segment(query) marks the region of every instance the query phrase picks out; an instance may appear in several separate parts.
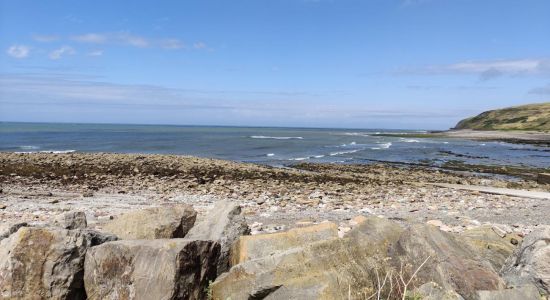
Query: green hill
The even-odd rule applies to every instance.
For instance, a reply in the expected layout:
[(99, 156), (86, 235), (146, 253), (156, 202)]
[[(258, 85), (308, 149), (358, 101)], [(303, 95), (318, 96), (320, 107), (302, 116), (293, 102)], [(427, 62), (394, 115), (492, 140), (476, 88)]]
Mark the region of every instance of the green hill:
[(545, 103), (524, 105), (495, 110), (487, 111), (473, 117), (462, 120), (456, 125), (454, 129), (492, 130), (521, 130), (544, 131), (550, 131), (550, 102)]

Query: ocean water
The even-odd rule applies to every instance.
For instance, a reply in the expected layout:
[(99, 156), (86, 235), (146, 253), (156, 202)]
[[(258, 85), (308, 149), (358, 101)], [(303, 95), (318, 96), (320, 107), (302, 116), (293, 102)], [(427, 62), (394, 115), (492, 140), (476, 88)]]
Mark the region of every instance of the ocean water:
[(143, 125), (81, 124), (25, 123), (5, 123), (0, 123), (0, 151), (19, 152), (99, 152), (180, 154), (281, 166), (290, 165), (297, 162), (352, 163), (364, 164), (376, 161), (383, 161), (413, 163), (425, 163), (436, 166), (452, 160), (475, 164), (509, 165), (550, 168), (550, 148), (538, 146), (514, 144), (499, 142), (484, 142), (454, 139), (436, 139), (388, 137), (372, 135), (378, 133), (417, 133), (422, 131), (408, 130), (394, 130), (274, 128), (189, 126)]

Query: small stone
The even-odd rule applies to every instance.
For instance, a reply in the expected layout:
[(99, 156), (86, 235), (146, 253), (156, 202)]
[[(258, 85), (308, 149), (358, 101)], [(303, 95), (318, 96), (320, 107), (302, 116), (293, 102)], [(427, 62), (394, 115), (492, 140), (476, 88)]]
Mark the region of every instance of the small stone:
[(4, 204), (0, 204), (0, 209), (5, 209), (8, 207)]
[(92, 191), (87, 191), (83, 193), (82, 196), (85, 197), (93, 197), (94, 195)]
[(259, 205), (261, 205), (265, 203), (266, 201), (266, 199), (262, 198), (258, 198), (257, 200), (256, 198), (256, 203)]
[(517, 239), (513, 238), (511, 238), (510, 243), (514, 245), (518, 245), (519, 243), (519, 241)]
[(505, 230), (500, 227), (496, 225), (494, 225), (493, 224), (492, 229), (496, 234), (502, 238), (504, 238), (506, 235), (507, 234)]
[(426, 222), (428, 225), (437, 226), (435, 227), (440, 227), (444, 225), (442, 221), (438, 220), (430, 220)]
[(59, 200), (58, 199), (54, 199), (49, 201), (48, 202), (48, 203), (53, 204), (59, 203)]

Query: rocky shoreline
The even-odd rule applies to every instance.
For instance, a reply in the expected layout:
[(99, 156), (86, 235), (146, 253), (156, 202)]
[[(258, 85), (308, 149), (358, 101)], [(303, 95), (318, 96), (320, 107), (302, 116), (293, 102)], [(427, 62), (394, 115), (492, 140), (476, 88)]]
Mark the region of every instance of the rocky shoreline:
[[(227, 270), (218, 264), (220, 252), (229, 257), (232, 244), (224, 236), (231, 235), (233, 240), (243, 234), (260, 239), (275, 239), (281, 234), (283, 248), (270, 250), (280, 261), (291, 262), (295, 256), (306, 257), (314, 250), (339, 260), (341, 254), (351, 251), (372, 261), (374, 253), (365, 253), (357, 234), (376, 245), (369, 229), (385, 228), (390, 231), (381, 235), (393, 246), (381, 252), (417, 267), (422, 263), (420, 256), (412, 256), (402, 233), (407, 230), (409, 236), (438, 235), (437, 243), (463, 244), (462, 236), (475, 235), (497, 242), (499, 254), (460, 248), (454, 252), (461, 262), (466, 259), (486, 273), (487, 266), (481, 267), (473, 257), (486, 255), (490, 261), (498, 258), (498, 265), (492, 265), (494, 285), (471, 287), (466, 283), (450, 283), (446, 276), (434, 278), (422, 277), (414, 287), (428, 289), (432, 281), (441, 290), (457, 293), (466, 299), (478, 299), (478, 290), (502, 289), (511, 284), (499, 271), (524, 238), (547, 228), (550, 211), (549, 200), (446, 188), (431, 183), (508, 188), (542, 192), (550, 192), (550, 184), (539, 183), (532, 177), (499, 176), (418, 166), (399, 166), (380, 163), (369, 165), (299, 164), (289, 168), (280, 168), (185, 156), (84, 153), (58, 154), (34, 153), (30, 154), (0, 153), (0, 219), (3, 225), (1, 235), (4, 239), (26, 230), (32, 236), (64, 223), (67, 215), (77, 212), (86, 219), (85, 230), (114, 235), (120, 242), (108, 242), (109, 237), (102, 238), (105, 244), (115, 243), (95, 260), (123, 251), (151, 251), (163, 242), (134, 243), (129, 241), (166, 237), (136, 233), (130, 236), (115, 230), (127, 226), (136, 229), (156, 215), (187, 226), (187, 230), (177, 230), (169, 238), (220, 240), (219, 245), (178, 242), (182, 249), (203, 249), (205, 265), (217, 265), (216, 270)], [(287, 299), (301, 291), (291, 288), (290, 282), (261, 282), (265, 278), (289, 271), (283, 263), (261, 270), (265, 274), (249, 282), (235, 275), (242, 273), (260, 274), (253, 268), (265, 258), (259, 253), (257, 257), (237, 260), (230, 272), (221, 275), (212, 286), (207, 283), (219, 274), (210, 267), (200, 272), (210, 273), (197, 284), (209, 291), (193, 294), (197, 300), (211, 295), (215, 299), (262, 299), (261, 294), (271, 295), (269, 299)], [(343, 259), (336, 270), (352, 281), (345, 287), (332, 288), (325, 298), (340, 297), (345, 289), (353, 289), (351, 299), (364, 299), (366, 294), (375, 290), (371, 280), (375, 270), (370, 268), (368, 279), (353, 281), (356, 274), (346, 266), (356, 263)], [(241, 221), (227, 221), (240, 224), (236, 230), (213, 229), (212, 211), (225, 211), (214, 220), (238, 215)], [(303, 274), (315, 274), (326, 279), (327, 287), (340, 280), (307, 264), (294, 271)], [(190, 206), (197, 216), (193, 220), (174, 215), (175, 209), (159, 212), (159, 207)], [(303, 231), (316, 232), (319, 225), (322, 229), (318, 239), (288, 241), (287, 234), (295, 238)], [(256, 238), (242, 241), (235, 253), (254, 248)], [(101, 295), (111, 283), (95, 277), (94, 282), (103, 287), (93, 293)], [(225, 207), (239, 207), (239, 214), (233, 209), (214, 208), (221, 203), (227, 203)], [(310, 275), (297, 276), (296, 282), (309, 282)], [(255, 290), (227, 288), (231, 286), (256, 286)], [(311, 298), (322, 298), (311, 288), (298, 289), (313, 293)], [(59, 238), (76, 233), (55, 231)], [(78, 233), (86, 239), (96, 236), (90, 233)], [(440, 266), (436, 264), (431, 267), (429, 277)], [(395, 270), (395, 265), (387, 265), (385, 270)], [(457, 272), (452, 264), (448, 272)], [(184, 210), (179, 214), (188, 215), (190, 210)], [(545, 292), (544, 287), (537, 286), (539, 292)], [(176, 254), (166, 252), (167, 259)], [(135, 210), (143, 215), (135, 217)], [(100, 263), (89, 268), (100, 268)], [(152, 209), (151, 215), (143, 214)]]
[(452, 129), (445, 131), (437, 131), (425, 133), (403, 134), (377, 134), (380, 136), (406, 137), (425, 138), (448, 138), (465, 139), (483, 141), (494, 141), (519, 144), (527, 144), (545, 146), (550, 146), (550, 133), (543, 131), (532, 131), (510, 130), (483, 130), (461, 129)]

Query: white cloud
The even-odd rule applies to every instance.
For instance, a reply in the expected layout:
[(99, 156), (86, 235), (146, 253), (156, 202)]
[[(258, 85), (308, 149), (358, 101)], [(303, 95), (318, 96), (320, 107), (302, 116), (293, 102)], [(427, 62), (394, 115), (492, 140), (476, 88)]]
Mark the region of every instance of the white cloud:
[(56, 41), (60, 39), (59, 36), (55, 35), (34, 35), (32, 36), (33, 40), (34, 40), (38, 42), (51, 42)]
[(9, 56), (20, 59), (28, 57), (28, 56), (30, 52), (30, 47), (22, 45), (12, 45), (12, 46), (8, 48), (6, 52)]
[(148, 47), (150, 43), (149, 42), (146, 38), (139, 36), (134, 35), (127, 33), (120, 33), (115, 36), (115, 38), (118, 42), (132, 46), (142, 48)]
[(103, 50), (93, 50), (95, 51), (91, 51), (87, 53), (87, 56), (94, 56), (92, 57), (102, 56), (103, 54)]
[(165, 39), (161, 40), (160, 44), (162, 48), (167, 49), (180, 49), (185, 48), (185, 44), (181, 41), (179, 39), (175, 39), (174, 38), (170, 39)]
[(72, 47), (68, 46), (64, 46), (62, 47), (51, 52), (50, 51), (49, 58), (53, 60), (57, 60), (61, 58), (66, 55), (74, 55), (76, 52)]
[(99, 44), (104, 43), (107, 41), (107, 36), (103, 34), (93, 33), (87, 33), (89, 34), (85, 34), (71, 37), (73, 38), (71, 39), (78, 42)]
[(181, 39), (175, 38), (149, 38), (131, 33), (126, 31), (119, 31), (121, 32), (99, 33), (89, 33), (80, 35), (72, 36), (71, 40), (82, 43), (99, 44), (106, 44), (130, 46), (140, 48), (152, 47), (172, 50), (183, 49), (192, 49), (203, 50), (201, 49), (209, 50), (208, 46), (203, 41), (196, 42), (188, 47)]
[(482, 80), (486, 80), (502, 76), (540, 75), (550, 73), (550, 60), (546, 59), (519, 59), (515, 60), (505, 60), (483, 61), (470, 61), (457, 63), (446, 65), (437, 65), (414, 68), (402, 69), (398, 71), (398, 73), (405, 74), (422, 74), (426, 75), (449, 74), (471, 74), (478, 75)]
[(196, 49), (205, 49), (207, 47), (205, 43), (201, 42), (197, 42), (193, 44), (193, 47)]

